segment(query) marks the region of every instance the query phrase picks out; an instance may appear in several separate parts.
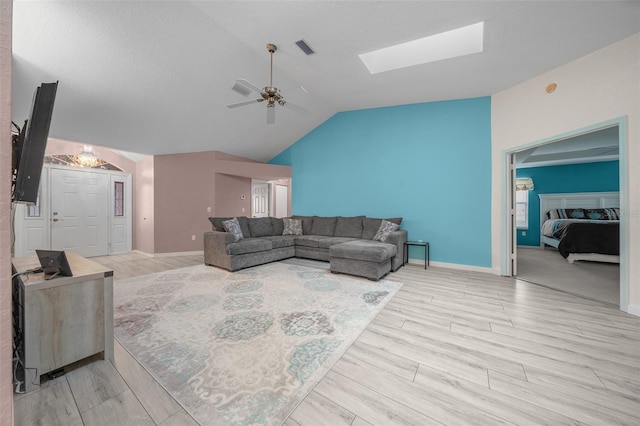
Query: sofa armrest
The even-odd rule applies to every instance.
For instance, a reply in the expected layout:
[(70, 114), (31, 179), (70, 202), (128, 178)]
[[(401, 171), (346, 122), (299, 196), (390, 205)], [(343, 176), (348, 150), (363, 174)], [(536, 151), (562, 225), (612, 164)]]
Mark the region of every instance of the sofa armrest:
[(231, 234), (226, 232), (212, 231), (208, 231), (204, 233), (204, 258), (205, 264), (217, 266), (228, 269), (229, 267), (229, 256), (227, 253), (227, 245), (231, 243), (235, 242), (234, 236)]
[(401, 267), (404, 263), (404, 244), (407, 240), (407, 235), (408, 235), (406, 230), (398, 230), (389, 234), (387, 238), (384, 242), (388, 244), (394, 244), (397, 248), (397, 252), (396, 256), (392, 258), (392, 262), (391, 267), (392, 271), (395, 271)]

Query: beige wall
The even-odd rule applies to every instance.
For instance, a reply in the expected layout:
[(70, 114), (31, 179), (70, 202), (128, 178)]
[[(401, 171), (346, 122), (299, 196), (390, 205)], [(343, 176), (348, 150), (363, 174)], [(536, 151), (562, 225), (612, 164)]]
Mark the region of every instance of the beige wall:
[[(215, 158), (215, 152), (202, 152), (196, 153), (161, 155), (154, 157), (154, 253), (168, 253), (198, 251), (203, 251), (203, 233), (210, 229), (207, 208), (214, 205), (214, 197), (215, 179), (213, 165)], [(191, 239), (195, 234), (195, 240)]]
[(0, 425), (13, 425), (13, 411), (12, 362), (12, 337), (11, 270), (11, 251), (10, 224), (11, 212), (10, 193), (11, 171), (11, 71), (12, 2), (0, 1), (0, 340)]
[(216, 174), (215, 179), (215, 200), (214, 207), (210, 216), (225, 217), (250, 216), (251, 202), (251, 178), (221, 174)]
[[(621, 161), (621, 170), (628, 169), (628, 180), (621, 182), (621, 198), (627, 193), (629, 197), (622, 200), (623, 214), (628, 225), (626, 237), (629, 241), (628, 280), (629, 284), (628, 305), (620, 308), (640, 316), (640, 250), (640, 141), (640, 33), (492, 96), (492, 265), (495, 270), (500, 270), (503, 230), (501, 201), (504, 195), (503, 176), (505, 151), (540, 141), (550, 140), (557, 136), (623, 117), (627, 124), (627, 137), (620, 149), (626, 149), (626, 160)], [(545, 89), (549, 83), (557, 83), (557, 89), (551, 94), (546, 93)]]
[[(271, 165), (215, 151), (193, 153), (161, 155), (153, 157), (153, 222), (154, 234), (152, 251), (138, 249), (153, 254), (203, 251), (203, 233), (211, 229), (208, 216), (243, 215), (241, 209), (245, 208), (245, 215), (250, 215), (250, 178), (269, 180), (291, 177), (291, 167)], [(246, 191), (245, 200), (241, 200), (239, 191)], [(136, 229), (135, 234), (140, 236), (141, 229)]]

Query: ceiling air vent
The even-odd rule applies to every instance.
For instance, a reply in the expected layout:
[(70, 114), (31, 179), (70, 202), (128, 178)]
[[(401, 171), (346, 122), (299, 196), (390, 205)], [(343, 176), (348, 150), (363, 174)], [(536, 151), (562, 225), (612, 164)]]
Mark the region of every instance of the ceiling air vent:
[(307, 55), (310, 55), (315, 53), (315, 51), (302, 39), (294, 43)]

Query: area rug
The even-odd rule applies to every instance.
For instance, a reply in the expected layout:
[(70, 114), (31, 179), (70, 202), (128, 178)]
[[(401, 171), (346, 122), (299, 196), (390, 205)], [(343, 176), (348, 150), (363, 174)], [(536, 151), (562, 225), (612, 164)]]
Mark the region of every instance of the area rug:
[(273, 263), (231, 273), (212, 267), (201, 265), (116, 281), (114, 287), (115, 337), (201, 425), (279, 425), (334, 364), (403, 284), (387, 280), (375, 282), (344, 275), (334, 275), (326, 270), (283, 263)]

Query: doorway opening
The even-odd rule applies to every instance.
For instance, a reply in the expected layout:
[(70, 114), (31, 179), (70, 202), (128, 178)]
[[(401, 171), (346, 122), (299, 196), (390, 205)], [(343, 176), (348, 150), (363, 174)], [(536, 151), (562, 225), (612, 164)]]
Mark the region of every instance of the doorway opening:
[[(505, 169), (502, 180), (503, 185), (502, 210), (503, 237), (501, 244), (501, 275), (518, 276), (518, 248), (524, 248), (529, 256), (535, 245), (540, 251), (540, 215), (538, 197), (539, 193), (593, 193), (618, 189), (619, 199), (618, 207), (622, 213), (628, 209), (628, 188), (627, 184), (628, 168), (626, 126), (626, 119), (620, 118), (515, 148), (503, 153)], [(608, 267), (613, 276), (618, 276), (618, 291), (616, 304), (623, 310), (627, 310), (629, 285), (628, 230), (628, 218), (623, 213), (620, 217), (619, 270), (612, 271), (611, 265), (602, 265), (604, 270)], [(529, 220), (529, 227), (525, 229), (516, 225), (516, 201), (522, 201), (522, 196), (517, 200), (515, 185), (517, 176), (530, 178), (537, 173), (539, 185), (529, 198), (530, 207), (529, 216), (538, 220)], [(610, 177), (612, 170), (618, 169), (614, 187), (603, 187), (603, 182), (592, 182), (597, 177), (590, 175), (576, 176), (576, 170), (586, 171), (591, 167), (599, 167), (599, 174), (606, 168)], [(545, 171), (559, 173), (564, 167), (566, 172), (573, 173), (569, 178), (550, 183), (553, 179), (543, 178)], [(611, 303), (610, 299), (604, 300), (600, 297), (590, 297), (588, 292), (581, 296)], [(558, 267), (563, 268), (564, 263), (560, 262)], [(563, 278), (557, 278), (555, 282), (561, 282)], [(536, 258), (544, 252), (538, 251)], [(567, 265), (572, 266), (566, 260), (562, 259)], [(540, 167), (537, 170), (528, 166)], [(535, 176), (532, 180), (536, 186)], [(609, 167), (604, 166), (609, 161)], [(533, 280), (529, 276), (527, 281)], [(531, 243), (537, 239), (536, 244)]]
[(251, 179), (251, 217), (267, 217), (267, 216), (279, 218), (288, 217), (290, 209), (290, 191), (291, 179), (285, 179), (271, 180), (267, 181), (258, 179)]

